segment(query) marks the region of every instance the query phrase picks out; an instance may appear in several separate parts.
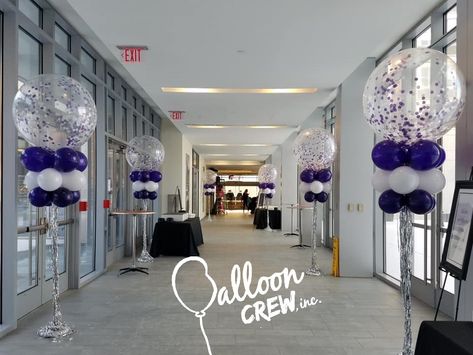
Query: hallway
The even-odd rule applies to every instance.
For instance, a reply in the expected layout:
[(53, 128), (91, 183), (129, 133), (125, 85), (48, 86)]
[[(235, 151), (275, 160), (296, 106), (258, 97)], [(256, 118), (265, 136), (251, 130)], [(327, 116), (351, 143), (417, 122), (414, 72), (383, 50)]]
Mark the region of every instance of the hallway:
[[(48, 321), (51, 314), (49, 303), (20, 320), (18, 329), (0, 341), (0, 355), (19, 355), (42, 354), (47, 355), (175, 354), (202, 355), (207, 354), (197, 319), (180, 305), (173, 294), (171, 286), (171, 273), (180, 257), (159, 257), (151, 266), (150, 276), (132, 273), (117, 278), (117, 270), (128, 263), (128, 258), (116, 264), (106, 274), (79, 290), (70, 291), (61, 297), (65, 321), (72, 323), (77, 331), (69, 342), (53, 343), (35, 336), (36, 329)], [(296, 299), (317, 297), (322, 303), (296, 312), (277, 315), (269, 322), (264, 320), (244, 325), (239, 314), (244, 306), (256, 302), (251, 300), (220, 306), (215, 302), (203, 320), (214, 355), (262, 355), (395, 354), (402, 346), (402, 310), (399, 292), (376, 279), (354, 279), (325, 276), (318, 278), (305, 277), (300, 285), (291, 283), (288, 290), (282, 289), (275, 293), (271, 291), (265, 296), (257, 296), (258, 301), (279, 294), (287, 298), (290, 289), (296, 291)], [(210, 273), (219, 287), (229, 286), (230, 272), (233, 265), (251, 261), (253, 268), (253, 284), (262, 275), (268, 276), (287, 267), (301, 272), (309, 265), (311, 253), (309, 249), (301, 250), (288, 248), (297, 241), (295, 237), (285, 238), (278, 232), (267, 232), (253, 229), (250, 215), (230, 214), (224, 217), (217, 217), (210, 223), (203, 219), (204, 245), (199, 248), (201, 256), (207, 261)], [(192, 282), (193, 302), (201, 298), (203, 302), (208, 302), (208, 290), (200, 284), (201, 268), (197, 267), (195, 272), (188, 267), (180, 270), (188, 275), (178, 280)], [(414, 300), (413, 329), (417, 331), (421, 319), (433, 319), (433, 310)], [(324, 274), (331, 271), (331, 253), (318, 249)]]

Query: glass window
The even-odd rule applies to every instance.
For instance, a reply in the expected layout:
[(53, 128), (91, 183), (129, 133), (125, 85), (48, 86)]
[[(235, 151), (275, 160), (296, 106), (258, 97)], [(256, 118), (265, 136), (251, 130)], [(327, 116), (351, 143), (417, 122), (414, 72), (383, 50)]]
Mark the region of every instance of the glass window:
[(146, 134), (146, 124), (144, 119), (142, 119), (142, 130), (141, 134), (144, 135)]
[(151, 122), (154, 126), (155, 122), (155, 118), (153, 113), (151, 113)]
[(42, 16), (43, 16), (42, 12), (43, 12), (41, 7), (35, 2), (31, 0), (19, 0), (19, 10), (27, 17), (36, 25), (39, 27), (42, 27)]
[(126, 107), (123, 107), (122, 105), (122, 139), (127, 140), (127, 111)]
[(416, 37), (413, 41), (413, 47), (418, 48), (425, 48), (430, 47), (432, 40), (432, 35), (430, 25), (429, 27)]
[(19, 33), (18, 68), (19, 78), (22, 82), (28, 80), (42, 72), (42, 64), (41, 60), (42, 54), (42, 44), (34, 38), (21, 29), (20, 28)]
[(115, 88), (115, 80), (114, 76), (113, 76), (109, 73), (107, 73), (107, 84), (113, 91)]
[(143, 103), (142, 108), (142, 115), (145, 116), (145, 106)]
[(444, 52), (455, 62), (457, 62), (457, 43), (458, 42), (454, 41), (448, 45), (444, 48)]
[(111, 134), (115, 134), (115, 101), (112, 97), (108, 96), (107, 97), (107, 132)]
[(444, 15), (444, 33), (447, 33), (456, 28), (457, 24), (457, 6), (455, 5), (447, 11)]
[(133, 137), (136, 137), (137, 135), (138, 124), (137, 119), (137, 117), (134, 113), (133, 118)]
[(127, 101), (127, 89), (123, 86), (121, 86), (122, 99), (125, 101)]
[(385, 237), (384, 244), (385, 250), (385, 259), (384, 272), (390, 276), (398, 280), (400, 279), (400, 264), (399, 241), (399, 214), (391, 215), (393, 214), (384, 214), (385, 228)]
[(96, 100), (96, 85), (91, 81), (84, 76), (81, 76), (81, 82), (86, 88), (92, 96), (94, 100), (95, 102)]
[(155, 135), (155, 131), (153, 127), (151, 127), (150, 130), (150, 136), (154, 137)]
[(81, 55), (80, 59), (81, 63), (86, 69), (95, 74), (96, 72), (96, 59), (91, 55), (84, 49), (82, 47), (81, 51)]
[(133, 97), (133, 106), (136, 110), (137, 108), (137, 99), (134, 95)]
[(70, 34), (65, 31), (62, 27), (57, 24), (55, 24), (55, 30), (54, 35), (55, 41), (65, 49), (70, 52), (71, 50), (71, 38)]
[(71, 65), (58, 56), (55, 56), (54, 61), (54, 72), (57, 74), (59, 74), (67, 76), (71, 76)]

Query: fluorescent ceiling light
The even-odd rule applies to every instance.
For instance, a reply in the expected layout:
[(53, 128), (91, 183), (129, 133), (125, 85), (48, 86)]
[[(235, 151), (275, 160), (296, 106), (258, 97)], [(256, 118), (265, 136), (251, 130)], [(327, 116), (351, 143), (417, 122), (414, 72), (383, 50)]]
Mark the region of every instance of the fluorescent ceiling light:
[(219, 169), (218, 172), (220, 174), (230, 175), (247, 174), (253, 174), (257, 171), (249, 170), (223, 170)]
[(261, 156), (265, 156), (265, 154), (236, 154), (218, 153), (210, 153), (208, 154), (202, 154), (205, 156), (222, 156), (220, 157), (227, 156), (243, 156), (248, 157)]
[(162, 87), (161, 90), (165, 93), (189, 93), (212, 94), (314, 94), (319, 90), (316, 88), (197, 88), (175, 87)]
[(297, 127), (298, 126), (278, 125), (222, 125), (200, 124), (186, 124), (186, 127), (190, 128), (205, 129), (217, 129), (232, 128), (230, 129), (237, 128), (262, 129), (269, 129), (288, 128), (292, 128), (296, 129)]
[(215, 160), (213, 161), (209, 161), (205, 163), (208, 165), (218, 165), (223, 166), (221, 165), (228, 166), (259, 166), (263, 163), (260, 161), (239, 161), (219, 160)]
[(205, 144), (196, 144), (199, 146), (219, 147), (224, 147), (228, 146), (235, 147), (267, 147), (274, 146), (271, 144), (236, 144), (218, 143), (209, 143)]

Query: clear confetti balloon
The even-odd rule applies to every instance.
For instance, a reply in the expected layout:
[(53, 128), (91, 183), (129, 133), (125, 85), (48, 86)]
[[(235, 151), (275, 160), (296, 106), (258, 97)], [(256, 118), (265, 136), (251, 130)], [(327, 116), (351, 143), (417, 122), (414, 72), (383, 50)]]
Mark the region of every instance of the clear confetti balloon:
[(365, 117), (368, 123), (375, 131), (386, 139), (411, 144), (422, 139), (434, 141), (442, 136), (455, 125), (461, 114), (465, 104), (465, 80), (456, 63), (445, 54), (436, 50), (421, 48), (414, 48), (401, 51), (390, 56), (377, 66), (368, 79), (363, 94), (363, 108)]
[(258, 175), (258, 181), (261, 183), (266, 183), (275, 182), (277, 178), (277, 171), (273, 164), (264, 164), (259, 168)]
[(336, 148), (334, 137), (326, 130), (321, 128), (310, 128), (300, 132), (296, 138), (293, 145), (293, 153), (297, 160), (299, 166), (304, 169), (310, 169), (318, 171), (319, 170), (329, 168), (333, 162), (334, 158), (335, 158)]
[(206, 183), (209, 184), (214, 184), (216, 182), (217, 174), (213, 171), (208, 169), (206, 172)]
[(158, 139), (147, 135), (136, 137), (129, 141), (126, 151), (126, 157), (127, 161), (132, 168), (136, 170), (158, 170), (163, 161), (165, 156), (164, 146)]
[(15, 124), (19, 132), (31, 145), (43, 147), (55, 150), (65, 147), (76, 149), (84, 144), (94, 132), (97, 120), (97, 113), (94, 101), (88, 91), (78, 82), (67, 76), (51, 74), (44, 74), (31, 79), (21, 86), (13, 101), (13, 116)]

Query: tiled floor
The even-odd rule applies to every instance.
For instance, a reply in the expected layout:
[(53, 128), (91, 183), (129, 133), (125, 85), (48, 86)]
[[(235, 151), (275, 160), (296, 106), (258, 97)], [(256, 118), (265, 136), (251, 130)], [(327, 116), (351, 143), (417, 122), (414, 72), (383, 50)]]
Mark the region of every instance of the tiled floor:
[[(215, 304), (208, 309), (204, 324), (214, 355), (265, 355), (394, 354), (401, 348), (403, 314), (398, 291), (375, 279), (352, 279), (324, 277), (305, 277), (301, 284), (267, 294), (253, 299), (222, 306)], [(117, 270), (129, 261), (125, 260), (103, 276), (80, 290), (69, 292), (62, 297), (62, 306), (66, 320), (74, 325), (78, 332), (68, 341), (56, 343), (35, 337), (35, 330), (50, 319), (50, 305), (46, 305), (20, 321), (18, 330), (0, 340), (0, 355), (22, 355), (41, 354), (48, 355), (169, 354), (208, 355), (198, 319), (182, 307), (173, 295), (171, 284), (171, 274), (180, 257), (160, 257), (152, 264), (150, 276), (139, 274), (128, 274), (117, 278)], [(296, 241), (295, 237), (285, 238), (280, 233), (253, 230), (250, 216), (229, 215), (203, 224), (205, 244), (198, 249), (209, 266), (209, 273), (220, 287), (230, 285), (230, 272), (233, 265), (251, 261), (253, 268), (253, 290), (259, 277), (281, 271), (285, 266), (302, 272), (310, 262), (310, 250), (289, 249)], [(296, 292), (296, 299), (316, 297), (322, 302), (310, 308), (273, 317), (270, 323), (264, 320), (247, 325), (243, 324), (240, 313), (244, 306), (277, 295), (288, 296), (291, 289)], [(201, 309), (210, 297), (209, 284), (204, 277), (200, 264), (189, 263), (181, 271), (178, 286), (184, 300), (191, 306)], [(413, 322), (414, 336), (422, 319), (433, 319), (433, 310), (418, 302), (414, 302)], [(319, 249), (322, 270), (329, 274), (331, 266), (330, 253)]]

